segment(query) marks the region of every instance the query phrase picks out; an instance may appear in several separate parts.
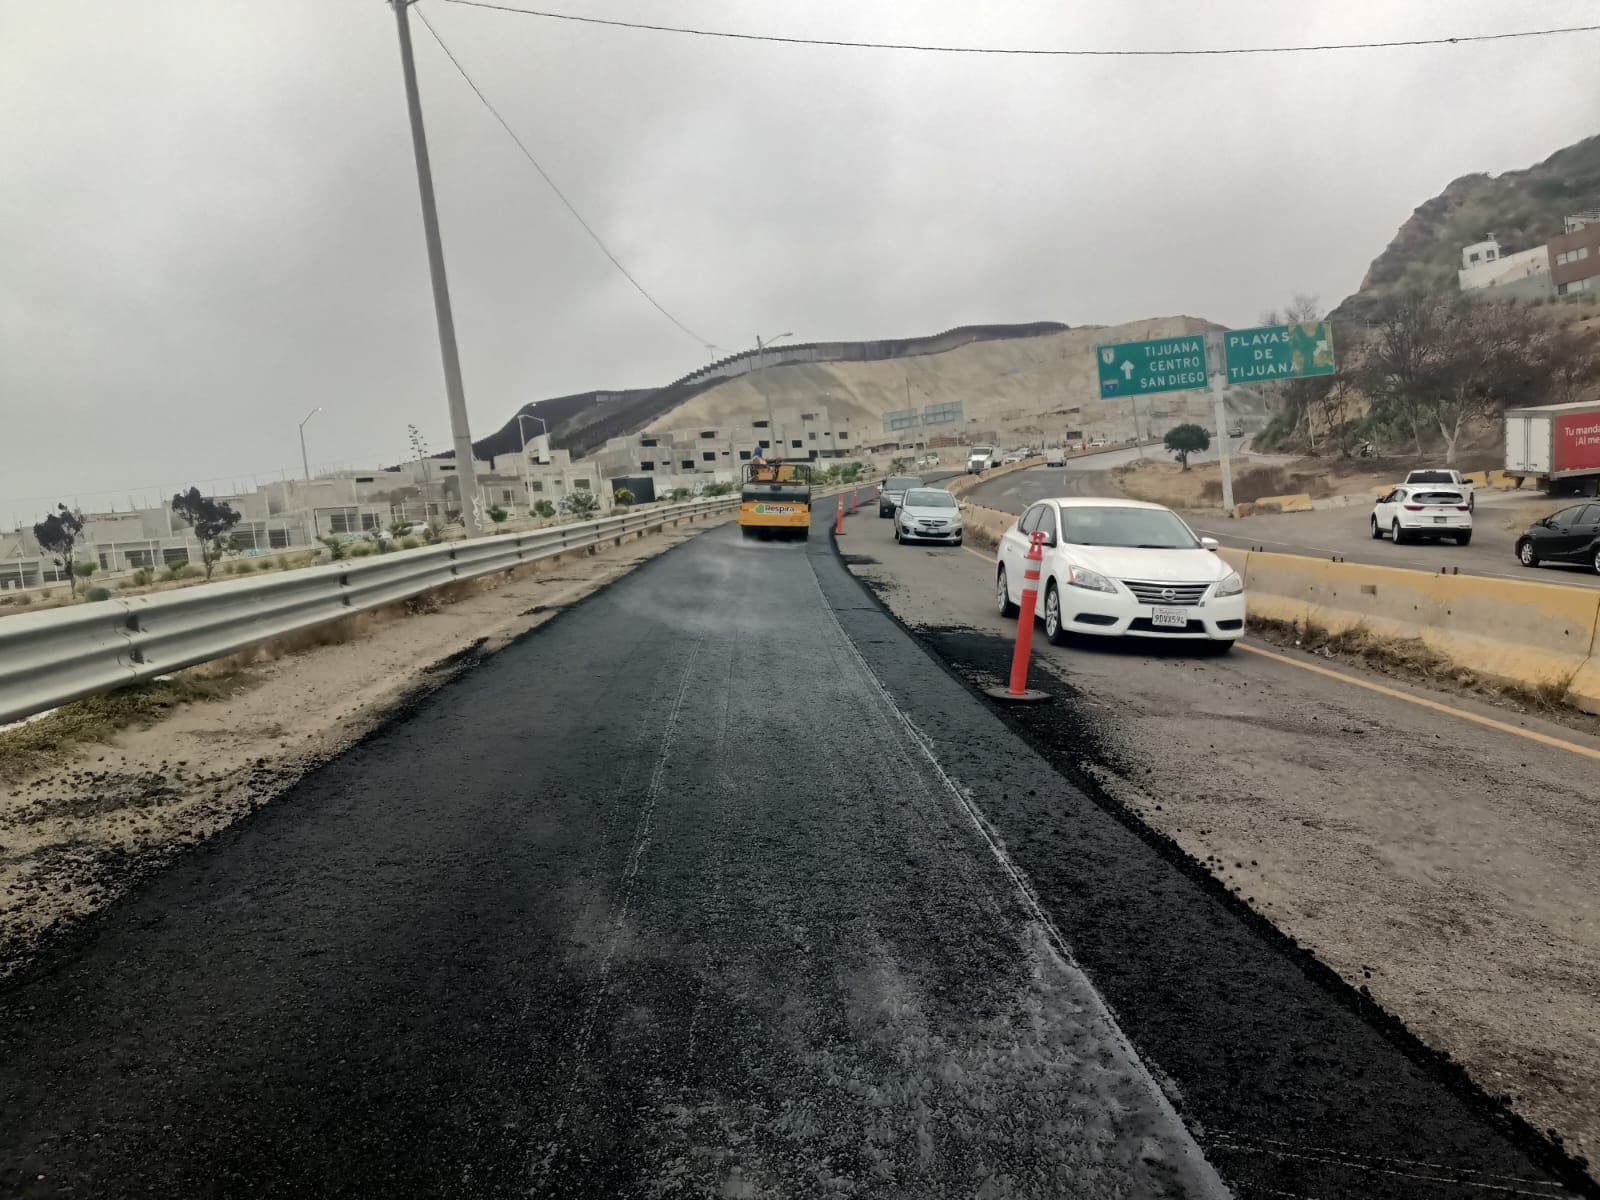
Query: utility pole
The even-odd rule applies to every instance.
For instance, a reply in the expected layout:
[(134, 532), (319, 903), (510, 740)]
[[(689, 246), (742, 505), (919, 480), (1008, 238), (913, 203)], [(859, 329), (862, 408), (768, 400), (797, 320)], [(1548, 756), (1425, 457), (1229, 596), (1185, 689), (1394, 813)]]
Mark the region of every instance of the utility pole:
[(416, 0), (391, 0), (396, 16), (406, 97), (418, 178), (420, 198), (456, 460), (456, 470), (465, 531), (469, 538), (484, 534), (484, 515), (476, 477), (476, 470), (441, 241), (408, 20), (408, 7)]
[(1225, 393), (1227, 378), (1226, 358), (1220, 334), (1207, 334), (1207, 348), (1212, 370), (1210, 379), (1214, 410), (1214, 420), (1218, 439), (1223, 508), (1226, 516), (1233, 516), (1234, 500), (1231, 467), (1231, 451), (1229, 443)]

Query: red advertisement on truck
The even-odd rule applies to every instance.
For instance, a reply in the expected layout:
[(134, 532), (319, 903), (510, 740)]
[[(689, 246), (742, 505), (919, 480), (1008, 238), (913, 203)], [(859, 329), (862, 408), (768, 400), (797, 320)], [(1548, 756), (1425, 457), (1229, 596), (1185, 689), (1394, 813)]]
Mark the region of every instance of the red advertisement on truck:
[(1552, 424), (1552, 471), (1557, 472), (1580, 470), (1600, 470), (1600, 407), (1591, 411), (1558, 415)]

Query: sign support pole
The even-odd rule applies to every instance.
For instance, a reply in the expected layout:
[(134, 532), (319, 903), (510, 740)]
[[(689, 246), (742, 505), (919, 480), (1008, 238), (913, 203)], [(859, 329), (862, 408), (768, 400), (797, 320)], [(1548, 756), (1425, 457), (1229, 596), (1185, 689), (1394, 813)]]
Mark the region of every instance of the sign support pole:
[(1229, 518), (1233, 516), (1234, 498), (1231, 465), (1231, 449), (1228, 431), (1226, 404), (1227, 364), (1221, 334), (1212, 334), (1207, 336), (1207, 347), (1213, 368), (1210, 380), (1214, 409), (1214, 422), (1219, 444), (1219, 454), (1223, 508)]

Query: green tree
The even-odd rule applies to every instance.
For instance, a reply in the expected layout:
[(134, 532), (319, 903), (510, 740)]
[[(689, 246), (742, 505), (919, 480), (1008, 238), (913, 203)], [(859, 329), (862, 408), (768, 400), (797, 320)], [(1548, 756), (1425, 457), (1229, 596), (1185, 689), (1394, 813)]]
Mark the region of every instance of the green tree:
[(561, 501), (561, 510), (569, 515), (580, 518), (590, 517), (600, 509), (600, 500), (589, 491), (575, 489)]
[(549, 519), (556, 515), (557, 510), (554, 504), (548, 499), (543, 498), (534, 503), (533, 510), (540, 518)]
[(73, 564), (78, 541), (85, 522), (80, 511), (70, 509), (64, 504), (58, 504), (57, 511), (33, 526), (32, 531), (35, 540), (44, 552), (52, 556), (57, 566), (67, 574), (70, 588), (75, 596), (77, 575)]
[(615, 504), (621, 507), (629, 507), (635, 503), (635, 497), (633, 492), (625, 486), (618, 486), (614, 492), (614, 500)]
[(1171, 429), (1165, 434), (1164, 445), (1181, 464), (1184, 471), (1189, 469), (1189, 454), (1206, 451), (1210, 445), (1210, 438), (1203, 427), (1187, 422)]
[(76, 563), (73, 568), (73, 573), (80, 578), (86, 580), (98, 570), (98, 563), (85, 561)]
[(185, 493), (176, 493), (170, 502), (173, 515), (192, 527), (201, 551), (202, 563), (207, 582), (211, 579), (215, 564), (227, 550), (228, 544), (224, 541), (230, 530), (241, 521), (241, 515), (228, 504), (203, 495), (193, 486)]
[(508, 511), (501, 506), (497, 504), (487, 509), (486, 514), (495, 525), (503, 523), (508, 517)]

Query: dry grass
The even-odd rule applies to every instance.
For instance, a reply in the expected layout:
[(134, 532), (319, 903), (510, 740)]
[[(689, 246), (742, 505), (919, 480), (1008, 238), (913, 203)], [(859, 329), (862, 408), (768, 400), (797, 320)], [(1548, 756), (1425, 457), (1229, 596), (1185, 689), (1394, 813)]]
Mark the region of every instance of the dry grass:
[(252, 685), (253, 679), (242, 670), (212, 668), (137, 685), (71, 702), (38, 719), (0, 734), (0, 782), (21, 779), (69, 758), (82, 744), (105, 742), (123, 729), (154, 725), (182, 705), (229, 697)]
[(1280, 622), (1251, 617), (1249, 630), (1275, 645), (1298, 648), (1326, 658), (1352, 659), (1391, 677), (1470, 692), (1523, 710), (1578, 718), (1585, 726), (1600, 724), (1567, 702), (1567, 679), (1536, 686), (1519, 685), (1488, 678), (1454, 660), (1420, 640), (1381, 636), (1360, 625), (1337, 633), (1318, 625)]

